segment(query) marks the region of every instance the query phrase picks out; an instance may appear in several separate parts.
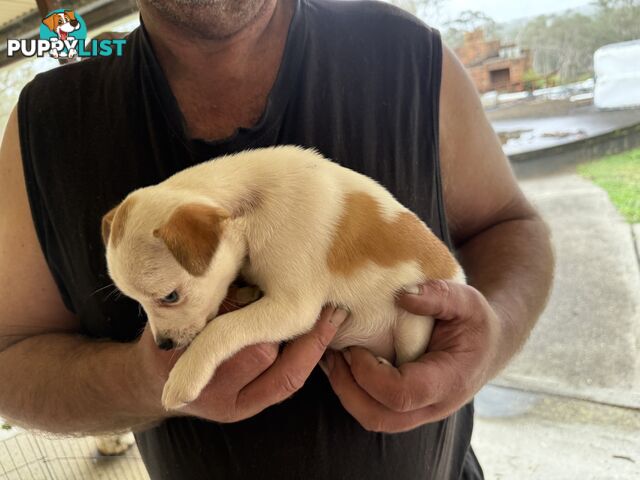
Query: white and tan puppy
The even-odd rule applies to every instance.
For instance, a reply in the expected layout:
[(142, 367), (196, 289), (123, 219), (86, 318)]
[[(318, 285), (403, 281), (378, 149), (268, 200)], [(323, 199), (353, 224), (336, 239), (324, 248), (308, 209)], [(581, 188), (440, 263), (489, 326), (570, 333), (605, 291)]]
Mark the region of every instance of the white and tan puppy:
[[(425, 352), (434, 320), (411, 314), (395, 306), (395, 296), (402, 290), (412, 291), (426, 279), (447, 279), (464, 283), (463, 271), (444, 244), (420, 220), (374, 180), (329, 161), (314, 151), (289, 146), (254, 150), (219, 158), (184, 170), (157, 185), (136, 190), (103, 218), (103, 236), (106, 244), (109, 273), (120, 290), (144, 306), (156, 342), (161, 348), (188, 347), (175, 365), (164, 388), (162, 402), (167, 409), (176, 409), (196, 399), (221, 363), (251, 343), (288, 341), (311, 330), (323, 305), (334, 304), (351, 312), (329, 346), (336, 350), (357, 344), (369, 348), (374, 354), (400, 364), (414, 359)], [(229, 285), (239, 275), (262, 290), (263, 297), (242, 309), (216, 317)]]

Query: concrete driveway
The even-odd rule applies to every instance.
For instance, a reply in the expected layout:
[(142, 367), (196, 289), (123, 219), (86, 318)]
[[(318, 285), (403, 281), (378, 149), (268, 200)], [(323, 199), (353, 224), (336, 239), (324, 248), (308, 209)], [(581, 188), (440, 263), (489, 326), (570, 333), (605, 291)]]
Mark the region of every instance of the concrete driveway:
[(640, 274), (633, 229), (618, 213), (603, 190), (573, 173), (522, 181), (521, 186), (551, 227), (557, 262), (555, 285), (547, 308), (523, 350), (494, 382), (480, 393), (476, 402), (478, 419), (473, 443), (488, 479), (585, 479), (640, 479)]

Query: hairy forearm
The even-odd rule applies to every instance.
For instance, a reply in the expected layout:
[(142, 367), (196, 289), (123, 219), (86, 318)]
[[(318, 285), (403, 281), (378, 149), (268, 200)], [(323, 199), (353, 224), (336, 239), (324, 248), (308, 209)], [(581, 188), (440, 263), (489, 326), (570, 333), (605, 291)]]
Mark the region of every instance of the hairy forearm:
[(526, 218), (509, 220), (495, 225), (467, 240), (458, 250), (458, 255), (467, 275), (468, 283), (483, 293), (496, 312), (501, 322), (500, 350), (496, 353), (495, 366), (493, 374), (497, 374), (523, 345), (546, 304), (552, 281), (554, 264), (548, 229), (545, 223), (538, 216), (532, 215)]
[(158, 418), (160, 410), (153, 400), (156, 396), (145, 389), (133, 350), (133, 344), (94, 341), (78, 335), (58, 334), (47, 334), (28, 338), (12, 345), (0, 353), (0, 415), (12, 423), (27, 428), (62, 434), (89, 434), (118, 431), (130, 428), (138, 428), (151, 423)]

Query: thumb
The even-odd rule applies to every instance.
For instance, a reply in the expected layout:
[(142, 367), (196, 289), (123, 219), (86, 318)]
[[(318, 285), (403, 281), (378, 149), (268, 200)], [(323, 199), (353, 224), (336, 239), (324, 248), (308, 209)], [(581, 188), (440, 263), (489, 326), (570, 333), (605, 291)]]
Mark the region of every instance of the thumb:
[(473, 302), (473, 297), (480, 294), (478, 291), (468, 285), (451, 282), (444, 280), (431, 280), (421, 285), (421, 290), (419, 294), (404, 293), (397, 300), (398, 306), (414, 314), (421, 315), (430, 316), (440, 320), (450, 320), (471, 314)]

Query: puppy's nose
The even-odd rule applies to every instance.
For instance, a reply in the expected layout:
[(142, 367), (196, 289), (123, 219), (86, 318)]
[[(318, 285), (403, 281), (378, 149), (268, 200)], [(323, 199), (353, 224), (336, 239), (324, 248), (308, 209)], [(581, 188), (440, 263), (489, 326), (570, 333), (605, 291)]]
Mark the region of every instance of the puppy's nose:
[(76, 27), (78, 24), (79, 23), (78, 20), (70, 20), (70, 22), (68, 22), (72, 25), (70, 26)]
[(170, 350), (174, 348), (174, 343), (171, 339), (167, 338), (165, 338), (159, 337), (156, 342), (159, 348), (163, 350)]

